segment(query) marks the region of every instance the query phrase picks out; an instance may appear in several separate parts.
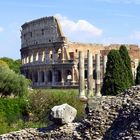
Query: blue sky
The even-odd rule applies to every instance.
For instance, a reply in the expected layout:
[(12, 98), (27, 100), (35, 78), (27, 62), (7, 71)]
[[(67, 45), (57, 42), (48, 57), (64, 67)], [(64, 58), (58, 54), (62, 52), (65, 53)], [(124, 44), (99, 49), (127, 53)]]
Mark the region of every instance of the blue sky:
[(10, 57), (16, 59), (20, 58), (20, 49), (21, 45), (20, 38), (20, 33), (21, 25), (28, 21), (42, 17), (47, 16), (57, 16), (60, 21), (61, 26), (64, 33), (70, 41), (80, 42), (95, 43), (102, 43), (106, 44), (113, 43), (127, 43), (136, 44), (140, 45), (140, 0), (68, 0), (26, 0), (22, 1), (16, 0), (1, 0), (0, 3), (0, 57), (5, 57), (3, 56)]

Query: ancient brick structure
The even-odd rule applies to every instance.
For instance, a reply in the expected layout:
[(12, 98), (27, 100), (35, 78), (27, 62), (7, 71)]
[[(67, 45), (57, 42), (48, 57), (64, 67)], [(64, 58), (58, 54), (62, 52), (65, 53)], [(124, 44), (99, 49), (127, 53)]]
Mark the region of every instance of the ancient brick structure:
[[(84, 78), (86, 79), (88, 78), (87, 67), (88, 67), (87, 63), (88, 61), (87, 56), (87, 52), (91, 53), (93, 57), (91, 64), (93, 64), (93, 83), (102, 83), (103, 76), (105, 69), (106, 60), (104, 60), (105, 57), (111, 49), (118, 49), (120, 45), (114, 44), (106, 46), (102, 44), (90, 44), (76, 43), (68, 41), (66, 37), (63, 34), (59, 22), (56, 17), (45, 17), (39, 19), (28, 22), (22, 25), (21, 38), (21, 57), (22, 63), (21, 72), (28, 78), (32, 80), (32, 86), (35, 88), (42, 87), (46, 88), (47, 87), (77, 87), (79, 79), (79, 62), (78, 58), (79, 51), (84, 52), (85, 64), (84, 72), (85, 74)], [(126, 45), (132, 60), (133, 72), (135, 76), (136, 68), (138, 64), (138, 60), (140, 59), (140, 50), (137, 45)], [(97, 72), (96, 74), (98, 68), (98, 81), (96, 78)], [(93, 88), (95, 88), (93, 84)], [(99, 63), (100, 60), (100, 65)]]

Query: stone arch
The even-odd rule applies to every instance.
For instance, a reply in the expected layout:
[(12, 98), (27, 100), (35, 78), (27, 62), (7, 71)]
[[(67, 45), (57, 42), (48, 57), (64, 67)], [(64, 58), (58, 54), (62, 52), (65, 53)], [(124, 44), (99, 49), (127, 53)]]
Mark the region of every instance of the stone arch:
[(45, 81), (44, 76), (45, 76), (44, 71), (41, 71), (40, 74), (40, 78), (41, 82), (44, 82)]
[(84, 73), (85, 77), (83, 78), (87, 79), (87, 70), (85, 70)]
[(67, 69), (69, 70), (66, 70), (65, 74), (66, 72), (66, 77), (67, 81), (70, 81), (72, 78), (72, 74), (71, 70)]
[(38, 82), (38, 72), (36, 70), (34, 73), (34, 82)]
[(57, 82), (61, 82), (61, 71), (60, 70), (56, 70), (55, 75), (55, 81)]
[(48, 82), (52, 82), (52, 71), (49, 70), (48, 73)]

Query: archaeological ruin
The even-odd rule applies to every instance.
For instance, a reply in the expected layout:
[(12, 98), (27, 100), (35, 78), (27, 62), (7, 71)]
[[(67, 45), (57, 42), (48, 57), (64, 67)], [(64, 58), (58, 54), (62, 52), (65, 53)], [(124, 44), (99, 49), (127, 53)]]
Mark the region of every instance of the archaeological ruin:
[[(100, 85), (102, 85), (103, 77), (105, 72), (107, 59), (107, 55), (111, 49), (119, 49), (120, 44), (112, 44), (108, 45), (100, 44), (89, 44), (70, 42), (63, 33), (59, 22), (57, 18), (52, 16), (53, 17), (44, 17), (39, 19), (24, 23), (22, 26), (21, 35), (21, 58), (22, 62), (21, 73), (28, 78), (32, 80), (32, 87), (35, 88), (75, 88), (79, 86), (79, 80), (84, 79), (85, 85), (88, 80), (93, 81), (93, 85), (87, 85), (89, 90), (88, 93), (89, 97), (92, 93), (92, 89), (96, 90), (96, 94), (100, 94)], [(140, 59), (140, 48), (136, 45), (130, 44), (126, 44), (129, 54), (131, 58), (133, 75), (135, 77), (139, 59)], [(78, 73), (82, 72), (84, 76), (80, 77)], [(79, 57), (84, 58), (79, 61)], [(82, 91), (80, 91), (81, 95), (82, 97)], [(81, 71), (82, 68), (85, 71)], [(89, 72), (86, 70), (89, 69)], [(89, 59), (87, 59), (87, 55)], [(81, 63), (80, 67), (79, 63)]]

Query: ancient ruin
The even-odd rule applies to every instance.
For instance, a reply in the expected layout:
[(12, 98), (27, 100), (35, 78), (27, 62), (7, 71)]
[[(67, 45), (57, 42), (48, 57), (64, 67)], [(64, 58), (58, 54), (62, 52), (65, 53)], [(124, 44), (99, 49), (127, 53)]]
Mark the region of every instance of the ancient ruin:
[[(87, 85), (89, 89), (89, 97), (93, 94), (92, 88), (95, 90), (96, 94), (100, 94), (100, 85), (101, 85), (106, 66), (108, 52), (112, 49), (119, 49), (120, 45), (118, 44), (105, 45), (101, 44), (91, 44), (77, 43), (71, 42), (63, 35), (58, 19), (55, 17), (46, 17), (28, 22), (22, 25), (21, 36), (21, 57), (22, 63), (21, 72), (28, 78), (32, 80), (32, 88), (40, 88), (55, 87), (59, 88), (70, 87), (76, 88), (79, 84), (79, 73), (80, 69), (84, 68), (84, 77), (80, 77), (83, 78), (85, 83), (92, 80), (94, 84), (90, 85)], [(135, 77), (138, 61), (140, 58), (140, 50), (137, 45), (130, 45), (124, 44), (127, 46), (132, 62), (132, 69)], [(79, 62), (79, 52), (85, 52), (81, 55), (84, 59)], [(84, 63), (84, 65), (80, 68), (78, 63)], [(87, 70), (89, 66), (89, 74)], [(88, 54), (90, 59), (87, 59)]]
[(68, 124), (57, 126), (59, 125), (52, 125), (46, 128), (27, 128), (19, 131), (13, 132), (11, 132), (7, 134), (0, 135), (0, 140), (26, 140), (31, 139), (38, 140), (139, 140), (140, 138), (140, 86), (135, 86), (131, 88), (120, 94), (116, 96), (104, 96), (99, 100), (92, 100), (92, 107), (91, 105), (87, 112), (86, 110), (86, 114), (85, 118), (78, 122), (68, 123)]

